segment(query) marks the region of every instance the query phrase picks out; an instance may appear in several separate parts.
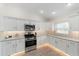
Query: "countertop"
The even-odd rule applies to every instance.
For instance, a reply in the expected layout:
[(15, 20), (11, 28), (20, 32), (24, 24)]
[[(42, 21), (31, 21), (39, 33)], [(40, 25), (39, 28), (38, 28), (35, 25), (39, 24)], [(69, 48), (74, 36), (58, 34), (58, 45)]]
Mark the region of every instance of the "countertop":
[[(78, 39), (67, 37), (56, 35), (46, 35), (50, 37), (51, 36), (52, 37), (56, 37), (56, 38), (68, 40), (78, 42), (79, 44), (79, 39)], [(22, 39), (26, 39), (23, 37), (19, 37), (21, 38), (11, 38), (7, 39), (3, 38), (5, 39), (0, 39), (0, 42), (3, 41), (15, 40)], [(40, 37), (42, 36), (38, 36), (36, 37)], [(45, 34), (44, 36), (46, 36)]]
[(79, 44), (79, 39), (72, 38), (68, 37), (60, 36), (54, 35), (50, 35), (48, 36), (56, 37), (56, 38), (68, 40), (78, 42)]
[(1, 38), (0, 42), (3, 41), (15, 40), (26, 39), (24, 38), (12, 38), (4, 39), (6, 38), (2, 39)]

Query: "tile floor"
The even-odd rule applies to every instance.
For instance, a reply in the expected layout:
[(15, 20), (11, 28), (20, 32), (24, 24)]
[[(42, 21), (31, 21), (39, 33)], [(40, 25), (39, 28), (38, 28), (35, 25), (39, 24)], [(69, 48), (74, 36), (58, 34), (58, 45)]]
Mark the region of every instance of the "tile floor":
[(43, 47), (38, 49), (28, 52), (22, 56), (61, 56), (59, 54), (54, 51), (52, 51), (52, 49), (46, 46)]
[(53, 46), (52, 46), (49, 44), (45, 44), (41, 46), (40, 46), (35, 50), (33, 50), (29, 52), (24, 53), (26, 52), (25, 51), (14, 54), (11, 56), (70, 56), (66, 54), (58, 49), (57, 49)]

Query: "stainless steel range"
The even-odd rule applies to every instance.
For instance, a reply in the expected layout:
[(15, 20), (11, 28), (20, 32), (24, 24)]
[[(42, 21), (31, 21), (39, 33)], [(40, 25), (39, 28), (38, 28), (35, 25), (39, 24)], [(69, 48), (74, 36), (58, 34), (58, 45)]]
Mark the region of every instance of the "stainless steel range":
[(24, 34), (25, 38), (25, 52), (28, 52), (36, 49), (37, 41), (36, 37), (37, 33), (33, 31), (35, 31), (35, 25), (25, 25), (25, 36)]

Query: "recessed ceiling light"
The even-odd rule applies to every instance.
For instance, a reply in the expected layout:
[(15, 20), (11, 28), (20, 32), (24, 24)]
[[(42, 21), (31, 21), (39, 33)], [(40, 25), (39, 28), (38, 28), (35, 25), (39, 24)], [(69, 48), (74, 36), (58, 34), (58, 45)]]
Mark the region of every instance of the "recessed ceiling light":
[(53, 15), (57, 13), (55, 12), (54, 10), (52, 13)]
[(73, 4), (69, 3), (68, 2), (67, 6), (71, 6)]
[(45, 12), (42, 10), (40, 10), (40, 13), (43, 14)]

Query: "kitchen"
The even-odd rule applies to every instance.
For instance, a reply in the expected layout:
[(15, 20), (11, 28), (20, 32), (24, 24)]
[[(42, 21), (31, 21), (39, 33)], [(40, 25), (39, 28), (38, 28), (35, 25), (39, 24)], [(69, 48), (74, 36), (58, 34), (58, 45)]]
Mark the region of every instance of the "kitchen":
[(0, 15), (0, 56), (79, 56), (79, 50), (78, 52), (79, 48), (79, 4), (73, 3), (72, 4), (66, 3), (28, 3), (30, 4), (26, 3), (25, 4), (23, 3), (0, 3), (0, 10), (1, 8)]

